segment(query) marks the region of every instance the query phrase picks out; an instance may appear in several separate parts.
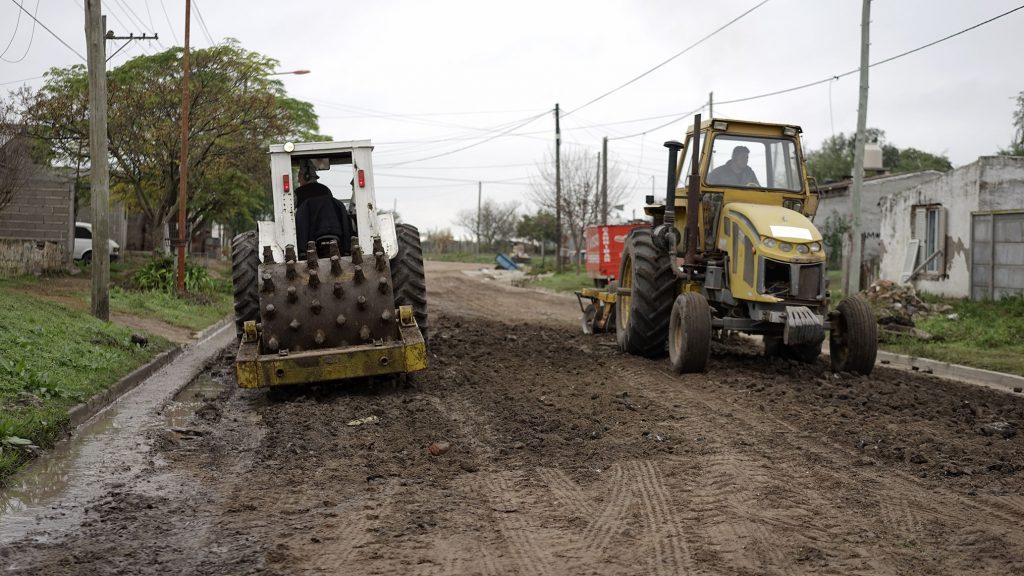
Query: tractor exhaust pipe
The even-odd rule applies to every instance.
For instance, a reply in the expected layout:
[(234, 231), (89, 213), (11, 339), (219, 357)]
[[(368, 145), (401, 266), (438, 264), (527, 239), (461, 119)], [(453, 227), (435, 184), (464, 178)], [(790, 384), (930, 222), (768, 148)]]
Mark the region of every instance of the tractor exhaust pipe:
[(698, 112), (694, 118), (694, 123), (692, 143), (692, 155), (691, 170), (687, 193), (687, 230), (685, 264), (690, 266), (697, 265), (698, 223), (699, 179), (699, 164), (700, 152), (699, 148), (700, 136), (701, 116)]

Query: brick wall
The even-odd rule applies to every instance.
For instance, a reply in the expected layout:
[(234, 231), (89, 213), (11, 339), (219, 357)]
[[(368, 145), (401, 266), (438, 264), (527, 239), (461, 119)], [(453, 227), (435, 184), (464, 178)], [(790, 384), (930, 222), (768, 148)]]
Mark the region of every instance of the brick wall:
[(6, 239), (0, 239), (0, 278), (60, 271), (66, 270), (71, 259), (66, 243), (59, 242)]
[[(6, 274), (19, 273), (33, 273), (65, 269), (71, 262), (71, 245), (73, 241), (73, 189), (71, 180), (48, 168), (36, 167), (24, 188), (16, 192), (13, 199), (0, 213), (0, 271)], [(20, 264), (15, 261), (19, 258), (25, 259)]]

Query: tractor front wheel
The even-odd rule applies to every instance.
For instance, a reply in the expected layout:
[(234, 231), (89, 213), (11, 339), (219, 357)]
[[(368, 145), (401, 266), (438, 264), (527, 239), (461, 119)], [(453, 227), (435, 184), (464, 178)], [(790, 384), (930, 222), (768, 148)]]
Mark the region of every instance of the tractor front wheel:
[(672, 308), (668, 339), (669, 357), (672, 368), (678, 373), (696, 373), (705, 371), (709, 357), (712, 334), (712, 326), (711, 309), (705, 297), (697, 292), (686, 292), (677, 296)]
[(867, 301), (857, 295), (845, 299), (838, 305), (833, 315), (830, 333), (830, 353), (832, 370), (838, 372), (853, 372), (868, 376), (874, 367), (878, 347), (877, 324), (873, 311)]
[(618, 281), (625, 293), (618, 293), (615, 314), (616, 337), (620, 349), (631, 354), (652, 358), (663, 357), (669, 330), (669, 323), (676, 287), (676, 280), (671, 269), (671, 260), (668, 254), (657, 249), (652, 242), (652, 229), (644, 227), (632, 229), (626, 240), (622, 256)]

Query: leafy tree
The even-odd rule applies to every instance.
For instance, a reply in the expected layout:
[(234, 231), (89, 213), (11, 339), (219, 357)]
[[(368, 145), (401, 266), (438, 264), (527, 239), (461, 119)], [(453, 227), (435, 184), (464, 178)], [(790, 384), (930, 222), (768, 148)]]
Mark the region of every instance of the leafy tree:
[[(269, 76), (277, 66), (276, 60), (241, 48), (235, 40), (191, 52), (189, 147), (188, 221), (196, 227), (213, 220), (230, 224), (235, 230), (251, 228), (256, 217), (271, 210), (269, 177), (266, 148), (271, 141), (321, 139), (313, 105), (288, 97), (281, 82)], [(129, 208), (142, 212), (146, 216), (149, 247), (161, 247), (163, 226), (177, 211), (179, 174), (182, 76), (182, 49), (176, 47), (158, 54), (138, 57), (108, 72), (108, 129), (112, 195), (124, 200)], [(47, 141), (54, 162), (72, 165), (88, 164), (87, 73), (83, 65), (49, 70), (44, 86), (27, 102), (27, 120), (34, 135)]]
[[(586, 227), (601, 221), (601, 205), (597, 171), (597, 155), (582, 147), (563, 147), (561, 162), (561, 211), (564, 233), (569, 235), (573, 245), (579, 249), (585, 247), (584, 236)], [(556, 187), (554, 153), (551, 149), (546, 161), (538, 166), (540, 178), (532, 184), (532, 200), (544, 210), (554, 213), (556, 209)], [(608, 207), (621, 203), (627, 192), (622, 171), (618, 164), (610, 162), (608, 168)], [(577, 259), (577, 273), (581, 265)]]
[(542, 257), (542, 266), (544, 265), (545, 245), (549, 243), (553, 243), (557, 242), (557, 222), (554, 214), (540, 208), (535, 215), (524, 215), (517, 225), (516, 234), (521, 237), (532, 241), (540, 245)]
[[(820, 149), (808, 152), (806, 160), (809, 174), (821, 182), (835, 181), (848, 179), (853, 171), (856, 136), (855, 132), (849, 135), (842, 133), (825, 139)], [(953, 166), (945, 155), (937, 155), (911, 148), (901, 149), (887, 142), (884, 131), (876, 128), (867, 128), (866, 133), (866, 142), (878, 142), (883, 151), (883, 166), (892, 173), (899, 173), (931, 169), (948, 172)]]
[(500, 241), (506, 241), (514, 235), (518, 218), (519, 203), (512, 201), (500, 203), (492, 199), (486, 199), (481, 205), (478, 218), (477, 209), (468, 209), (458, 212), (456, 223), (478, 237), (477, 241), (482, 246), (492, 248)]
[(449, 252), (454, 245), (455, 240), (451, 230), (447, 228), (428, 229), (426, 244), (430, 247), (430, 251), (436, 254), (443, 254)]
[(1024, 90), (1017, 95), (1017, 108), (1013, 114), (1013, 123), (1014, 129), (1013, 140), (1008, 148), (999, 150), (999, 155), (1005, 155), (1024, 156)]

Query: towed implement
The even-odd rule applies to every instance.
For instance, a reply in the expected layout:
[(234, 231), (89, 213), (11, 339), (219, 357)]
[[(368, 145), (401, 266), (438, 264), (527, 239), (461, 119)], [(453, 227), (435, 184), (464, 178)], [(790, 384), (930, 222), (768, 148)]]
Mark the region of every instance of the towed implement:
[[(270, 146), (275, 221), (258, 223), (258, 230), (239, 234), (233, 241), (232, 257), (236, 328), (240, 342), (235, 364), (239, 386), (249, 388), (338, 380), (357, 377), (416, 372), (427, 367), (425, 336), (427, 316), (424, 270), (419, 234), (414, 226), (394, 223), (393, 215), (376, 210), (370, 141), (290, 143)], [(341, 172), (343, 183), (351, 178), (351, 197), (347, 202), (334, 197), (331, 190), (317, 182), (320, 171)]]
[[(631, 230), (623, 251), (617, 287), (607, 295), (619, 347), (629, 353), (649, 357), (668, 355), (673, 368), (680, 373), (703, 371), (707, 365), (712, 337), (728, 331), (762, 335), (766, 355), (780, 355), (808, 363), (817, 359), (828, 332), (832, 370), (870, 374), (877, 354), (877, 327), (871, 307), (860, 296), (848, 297), (831, 310), (826, 281), (826, 257), (821, 235), (811, 221), (819, 201), (808, 185), (797, 126), (717, 119), (702, 122), (698, 114), (684, 144), (669, 142), (668, 184), (665, 205), (656, 204), (652, 195), (645, 210), (655, 224)], [(679, 149), (684, 151), (682, 167), (678, 161)]]

